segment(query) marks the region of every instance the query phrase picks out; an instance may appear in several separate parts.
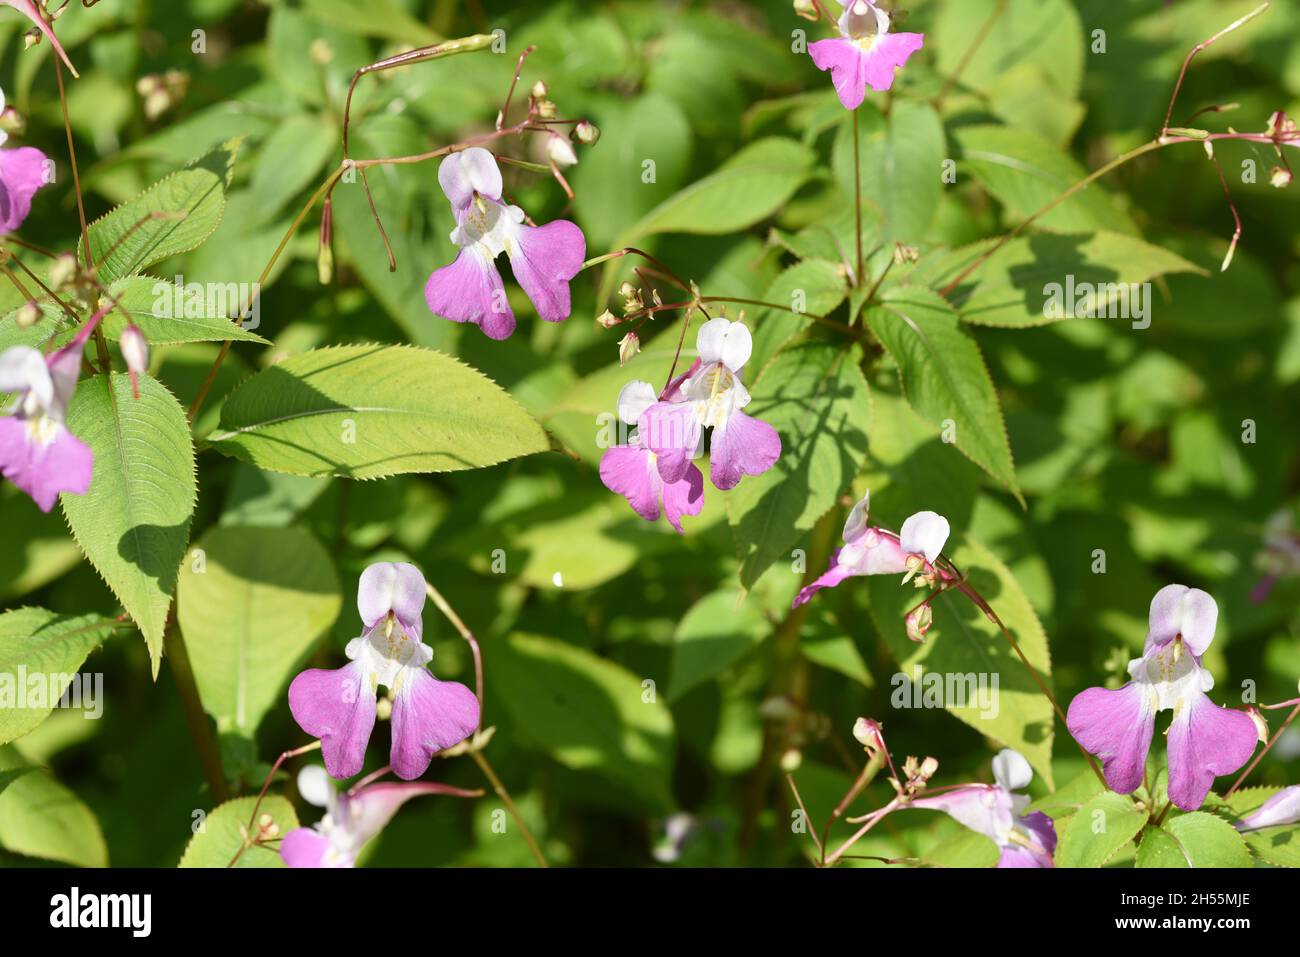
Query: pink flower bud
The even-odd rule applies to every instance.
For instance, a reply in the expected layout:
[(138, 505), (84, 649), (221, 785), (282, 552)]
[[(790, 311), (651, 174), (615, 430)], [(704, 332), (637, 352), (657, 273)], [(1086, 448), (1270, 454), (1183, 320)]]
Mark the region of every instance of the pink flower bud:
[(864, 748), (874, 756), (877, 753), (887, 751), (881, 724), (873, 719), (859, 717), (853, 727), (853, 736)]
[(933, 622), (933, 614), (931, 604), (925, 603), (906, 615), (905, 622), (907, 635), (910, 640), (920, 643), (924, 641), (925, 637)]
[(127, 366), (135, 399), (139, 399), (138, 376), (147, 371), (149, 356), (149, 348), (146, 338), (138, 327), (132, 324), (123, 331), (118, 345)]

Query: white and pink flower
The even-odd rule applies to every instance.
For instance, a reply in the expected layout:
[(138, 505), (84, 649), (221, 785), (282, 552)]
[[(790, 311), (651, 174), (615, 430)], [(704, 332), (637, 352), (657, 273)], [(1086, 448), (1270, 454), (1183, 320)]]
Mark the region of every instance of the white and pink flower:
[(890, 33), (891, 22), (887, 13), (867, 0), (848, 0), (837, 24), (840, 36), (815, 42), (808, 46), (809, 55), (819, 70), (830, 71), (833, 84), (844, 107), (850, 110), (858, 108), (865, 98), (867, 86), (880, 93), (891, 89), (895, 78), (895, 72), (905, 64), (909, 57), (923, 46), (924, 35), (915, 33)]
[(508, 257), (513, 273), (544, 321), (559, 322), (567, 318), (571, 312), (569, 282), (581, 269), (586, 252), (585, 239), (578, 225), (561, 219), (539, 227), (527, 225), (523, 209), (502, 201), (503, 180), (494, 155), (486, 149), (474, 147), (448, 155), (439, 166), (438, 180), (454, 211), (457, 225), (449, 238), (461, 249), (454, 262), (435, 271), (426, 284), (426, 302), (433, 313), (453, 321), (474, 323), (490, 338), (501, 340), (513, 334), (516, 324), (495, 259), (504, 253)]

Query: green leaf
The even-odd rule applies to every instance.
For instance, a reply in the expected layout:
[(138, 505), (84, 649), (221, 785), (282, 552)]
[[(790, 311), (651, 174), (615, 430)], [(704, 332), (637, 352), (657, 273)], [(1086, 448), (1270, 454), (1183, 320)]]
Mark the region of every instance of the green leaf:
[[(1124, 234), (1103, 231), (1090, 235), (1041, 235), (1017, 237), (1000, 249), (950, 293), (949, 300), (966, 323), (1007, 328), (1025, 328), (1060, 321), (1071, 315), (1079, 318), (1090, 308), (1097, 314), (1138, 321), (1137, 309), (1152, 309), (1151, 289), (1138, 290), (1139, 302), (1131, 299), (1133, 285), (1146, 283), (1159, 276), (1183, 272), (1205, 274), (1203, 269), (1171, 252)], [(998, 241), (991, 240), (950, 252), (924, 269), (924, 279), (937, 289), (943, 288)]]
[(184, 564), (177, 587), (177, 614), (204, 709), (216, 719), (219, 732), (234, 731), (252, 737), (266, 712), (282, 701), (282, 693), (294, 669), (314, 643), (335, 621), (343, 604), (339, 582), (328, 552), (307, 532), (292, 528), (240, 528), (223, 526), (211, 529), (196, 545), (203, 555)]
[(975, 868), (991, 868), (996, 866), (1000, 856), (1000, 851), (996, 843), (988, 837), (965, 828), (959, 828), (950, 838), (941, 841), (921, 854), (921, 859), (927, 863), (937, 867), (966, 869)]
[[(939, 75), (960, 74), (961, 85), (983, 91), (989, 91), (1007, 71), (1026, 64), (1041, 67), (1052, 87), (1061, 93), (1073, 97), (1079, 95), (1087, 47), (1079, 14), (1070, 0), (1010, 0), (985, 35), (980, 32), (1003, 0), (963, 0), (945, 5), (942, 17), (935, 19), (933, 42), (928, 34), (926, 48), (934, 47)], [(972, 52), (972, 38), (978, 35), (983, 39)]]
[(124, 310), (144, 334), (151, 347), (189, 342), (212, 341), (248, 341), (268, 345), (269, 341), (231, 320), (231, 316), (238, 315), (243, 305), (237, 285), (214, 286), (211, 302), (206, 291), (198, 299), (183, 291), (179, 293), (174, 282), (138, 275), (121, 281), (111, 289), (121, 308), (115, 308), (104, 316), (102, 329), (110, 340), (118, 341), (127, 324), (122, 315)]
[[(981, 125), (959, 128), (954, 134), (960, 149), (959, 176), (968, 170), (997, 199), (1005, 206), (1012, 219), (1027, 219), (1087, 176), (1087, 172), (1069, 156), (1032, 133), (1003, 126)], [(1095, 182), (1034, 221), (1039, 228), (1065, 232), (1087, 232), (1097, 230), (1113, 230), (1133, 234), (1138, 231), (1131, 220)]]
[[(30, 732), (49, 715), (89, 654), (119, 625), (115, 621), (95, 615), (59, 615), (41, 608), (27, 607), (0, 614), (0, 746)], [(38, 678), (40, 699), (34, 703), (30, 683)], [(25, 669), (21, 678), (19, 668)]]
[(312, 476), (330, 475), (366, 479), (415, 472), (444, 472), (485, 467), (550, 448), (545, 432), (513, 398), (482, 373), (441, 352), (405, 346), (360, 345), (319, 349), (291, 357), (253, 376), (234, 390), (223, 405), (219, 429), (209, 436), (210, 445), (224, 453), (273, 471)]
[(240, 140), (235, 139), (186, 168), (163, 179), (132, 200), (116, 208), (89, 226), (90, 249), (100, 282), (110, 284), (122, 278), (135, 275), (152, 265), (170, 257), (196, 248), (216, 230), (224, 213), (226, 192), (229, 188)]
[(806, 534), (849, 485), (866, 455), (871, 412), (870, 392), (857, 364), (858, 354), (830, 344), (812, 343), (784, 350), (752, 387), (753, 399), (745, 413), (766, 422), (778, 431), (783, 447), (777, 464), (763, 475), (746, 477), (727, 497), (727, 512), (741, 560), (740, 578), (743, 588), (751, 588), (765, 570), (780, 558), (788, 558), (790, 549)]
[[(1050, 786), (1053, 782), (1051, 760), (1054, 725), (1053, 709), (1003, 633), (964, 595), (950, 591), (932, 602), (933, 624), (923, 644), (908, 640), (903, 616), (925, 596), (893, 575), (866, 577), (872, 619), (909, 683), (894, 686), (892, 693), (904, 707), (931, 706), (926, 694), (938, 695), (947, 711), (982, 734), (1021, 753)], [(1047, 637), (1027, 597), (1010, 571), (983, 545), (966, 535), (960, 545), (949, 547), (948, 554), (1003, 621), (1042, 680), (1051, 686), (1051, 661)]]
[(1262, 860), (1277, 867), (1300, 868), (1300, 825), (1287, 827), (1274, 827), (1246, 833), (1242, 836), (1253, 854)]
[(1019, 495), (1011, 452), (999, 400), (978, 345), (960, 326), (957, 315), (946, 301), (929, 290), (911, 287), (896, 287), (883, 295), (881, 304), (868, 310), (866, 322), (898, 366), (902, 387), (909, 404), (924, 418), (941, 429), (949, 430), (956, 447), (1001, 483)]
[(107, 847), (94, 813), (71, 791), (44, 770), (25, 768), (15, 748), (0, 748), (0, 782), (8, 778), (7, 786), (0, 787), (0, 847), (13, 853), (77, 866), (92, 867), (108, 867)]
[(761, 299), (796, 310), (800, 314), (774, 309), (758, 309), (754, 319), (753, 348), (748, 367), (752, 377), (757, 378), (770, 360), (812, 322), (811, 316), (824, 316), (837, 308), (847, 295), (846, 277), (840, 264), (811, 258), (792, 266), (776, 277)]
[(1251, 867), (1252, 859), (1243, 836), (1228, 822), (1211, 813), (1198, 811), (1177, 816), (1167, 821), (1158, 829), (1148, 828), (1139, 847), (1136, 866), (1146, 868), (1198, 868)]
[(1147, 812), (1136, 806), (1130, 798), (1107, 791), (1090, 800), (1070, 819), (1061, 836), (1055, 857), (1056, 867), (1101, 868), (1137, 836), (1147, 822)]
[(724, 588), (703, 597), (688, 610), (678, 625), (673, 640), (673, 652), (668, 689), (669, 699), (675, 701), (691, 689), (722, 674), (733, 664), (760, 644), (772, 629), (756, 603), (743, 601), (744, 595), (733, 588)]
[(810, 176), (815, 157), (812, 151), (793, 140), (774, 137), (754, 141), (737, 152), (711, 174), (689, 185), (651, 211), (624, 235), (624, 241), (615, 245), (626, 245), (638, 237), (667, 232), (716, 235), (740, 231), (775, 214)]
[(260, 145), (260, 151), (251, 177), (250, 200), (258, 211), (258, 225), (274, 219), (284, 206), (320, 176), (327, 162), (339, 147), (341, 129), (319, 116), (300, 114), (289, 117), (275, 127)]
[(485, 652), (496, 688), (495, 695), (512, 717), (515, 732), (571, 769), (595, 771), (625, 788), (627, 795), (662, 812), (672, 808), (671, 779), (675, 751), (672, 715), (642, 679), (618, 665), (591, 652), (552, 638), (515, 634)]
[[(947, 157), (943, 126), (936, 112), (927, 104), (911, 100), (896, 100), (888, 118), (868, 102), (860, 110), (860, 183), (863, 197), (879, 209), (882, 219), (881, 240), (914, 243), (927, 238), (944, 189), (942, 163)], [(853, 127), (846, 117), (835, 142), (832, 163), (837, 183), (851, 205), (854, 194)]]
[[(258, 799), (250, 796), (229, 801), (216, 808), (202, 820), (201, 829), (194, 833), (178, 865), (183, 868), (227, 868), (239, 853), (235, 868), (277, 868), (285, 866), (276, 847), (257, 845), (240, 852), (250, 817)], [(300, 825), (290, 802), (279, 795), (269, 795), (262, 800), (258, 813), (259, 818), (269, 814), (280, 838)]]
[(94, 472), (86, 495), (61, 495), (63, 510), (76, 541), (144, 635), (149, 648), (153, 673), (156, 678), (161, 660), (164, 627), (179, 566), (186, 545), (196, 498), (194, 451), (184, 410), (163, 385), (145, 373), (139, 376), (139, 399), (134, 398), (128, 375), (97, 376), (81, 383), (70, 404), (67, 420), (69, 429), (90, 447), (94, 455)]

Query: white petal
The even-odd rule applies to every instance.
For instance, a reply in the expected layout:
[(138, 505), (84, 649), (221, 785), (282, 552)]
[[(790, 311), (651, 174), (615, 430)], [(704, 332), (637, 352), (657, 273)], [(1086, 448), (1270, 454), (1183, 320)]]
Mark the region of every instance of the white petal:
[(697, 338), (697, 349), (702, 365), (720, 362), (734, 373), (738, 373), (748, 361), (752, 352), (752, 339), (750, 331), (744, 324), (719, 317), (708, 321), (700, 328)]
[(863, 535), (867, 526), (870, 497), (869, 490), (861, 500), (854, 505), (846, 520), (843, 531), (843, 540), (850, 545)]
[(298, 774), (297, 783), (299, 792), (303, 799), (314, 806), (325, 808), (330, 807), (335, 798), (336, 792), (333, 784), (328, 774), (323, 766), (311, 764), (302, 768)]
[(26, 346), (14, 346), (0, 354), (0, 393), (13, 393), (30, 391), (42, 409), (49, 409), (54, 400), (54, 386), (45, 357), (36, 349)]
[(900, 531), (900, 544), (905, 553), (923, 555), (927, 562), (933, 562), (943, 550), (950, 533), (950, 526), (945, 518), (932, 511), (921, 511), (906, 519)]
[(650, 383), (639, 380), (635, 380), (626, 384), (619, 394), (617, 407), (619, 418), (626, 424), (635, 426), (643, 412), (658, 401), (658, 396), (654, 388)]
[(470, 204), (475, 192), (496, 200), (500, 200), (503, 186), (500, 170), (492, 153), (480, 146), (449, 154), (440, 164), (438, 172), (439, 183), (448, 199), (456, 209), (462, 209)]
[(1024, 757), (1012, 749), (1003, 749), (993, 760), (992, 766), (995, 780), (999, 786), (1008, 791), (1015, 791), (1023, 789), (1028, 786), (1033, 776), (1032, 768)]

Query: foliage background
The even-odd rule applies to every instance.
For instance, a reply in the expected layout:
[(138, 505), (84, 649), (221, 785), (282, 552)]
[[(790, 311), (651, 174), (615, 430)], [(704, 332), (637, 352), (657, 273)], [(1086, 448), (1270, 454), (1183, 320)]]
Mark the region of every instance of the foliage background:
[[(1249, 679), (1263, 702), (1293, 697), (1300, 668), (1294, 581), (1252, 604), (1264, 520), (1296, 496), (1295, 398), (1300, 375), (1299, 193), (1238, 182), (1242, 159), (1272, 165), (1268, 151), (1230, 143), (1219, 150), (1247, 231), (1231, 270), (1218, 273), (1232, 221), (1213, 170), (1195, 144), (1144, 156), (1068, 207), (1062, 232), (1128, 231), (1207, 270), (1158, 278), (1150, 330), (1094, 319), (1012, 330), (968, 325), (996, 385), (1023, 500), (938, 438), (938, 428), (907, 408), (888, 358), (868, 358), (869, 418), (856, 385), (825, 407), (785, 396), (783, 439), (828, 407), (844, 429), (805, 478), (784, 476), (767, 532), (744, 520), (757, 492), (714, 493), (684, 538), (644, 524), (598, 482), (593, 431), (626, 379), (661, 376), (678, 328), (666, 317), (631, 368), (617, 369), (615, 334), (598, 328), (600, 269), (575, 281), (573, 318), (549, 327), (518, 299), (519, 332), (503, 344), (428, 315), (421, 292), (429, 271), (451, 259), (450, 218), (432, 165), (378, 169), (371, 178), (400, 266), (391, 276), (359, 190), (336, 193), (337, 282), (317, 282), (315, 215), (295, 239), (262, 300), (261, 344), (237, 343), (212, 395), (219, 397), (259, 367), (323, 343), (408, 342), (451, 352), (495, 379), (578, 455), (538, 454), (484, 471), (357, 482), (284, 478), (204, 449), (191, 542), (222, 528), (277, 527), (313, 537), (328, 568), (309, 572), (317, 606), (275, 626), (303, 643), (295, 660), (336, 667), (356, 627), (352, 583), (371, 560), (404, 557), (419, 564), (481, 637), (493, 760), (555, 864), (646, 865), (670, 815), (688, 812), (698, 825), (676, 863), (796, 865), (808, 855), (774, 762), (788, 746), (803, 750), (798, 782), (815, 820), (822, 821), (855, 774), (854, 717), (881, 717), (896, 755), (936, 755), (943, 784), (987, 777), (995, 742), (943, 711), (892, 709), (890, 679), (911, 656), (888, 584), (861, 580), (817, 600), (806, 618), (786, 612), (800, 578), (787, 556), (802, 547), (819, 570), (851, 496), (870, 486), (876, 520), (894, 526), (920, 507), (940, 510), (1008, 623), (1050, 637), (1051, 677), (1062, 700), (1119, 672), (1141, 643), (1149, 597), (1170, 580), (1209, 589), (1222, 612), (1209, 663), (1224, 701)], [(591, 257), (633, 240), (632, 224), (756, 140), (777, 135), (802, 146), (769, 190), (709, 194), (666, 232), (634, 238), (710, 294), (772, 299), (782, 271), (851, 229), (846, 119), (825, 77), (790, 49), (791, 30), (810, 27), (781, 2), (466, 3), (381, 0), (102, 2), (88, 10), (73, 5), (56, 25), (83, 78), (70, 86), (70, 111), (90, 214), (98, 216), (231, 136), (245, 136), (221, 229), (204, 245), (153, 270), (190, 281), (253, 281), (302, 201), (338, 159), (340, 99), (353, 69), (406, 45), (503, 27), (509, 55), (476, 54), (372, 77), (359, 90), (355, 154), (418, 152), (490, 127), (521, 48), (536, 43), (520, 89), (544, 77), (563, 115), (591, 117), (604, 133), (572, 172), (573, 203), (547, 178), (508, 170), (508, 188), (539, 222), (567, 215), (584, 228)], [(906, 25), (928, 38), (897, 84), (892, 139), (874, 94), (865, 109), (869, 246), (894, 237), (932, 251), (998, 235), (1052, 195), (968, 173), (963, 132), (989, 122), (1037, 143), (1025, 160), (1093, 167), (1155, 135), (1186, 50), (1255, 4), (1204, 0), (1015, 0), (938, 111), (931, 107), (993, 0), (917, 0)], [(0, 804), (0, 862), (173, 866), (188, 843), (193, 810), (211, 806), (171, 674), (152, 680), (144, 641), (126, 630), (107, 639), (85, 667), (105, 674), (103, 720), (60, 711), (0, 754), (0, 765), (44, 764), (58, 784), (39, 809)], [(1179, 111), (1234, 101), (1238, 111), (1199, 122), (1260, 131), (1274, 108), (1300, 112), (1300, 11), (1284, 2), (1201, 57), (1189, 74)], [(10, 486), (0, 489), (0, 595), (5, 605), (118, 615), (119, 604), (71, 540), (59, 511), (45, 517)], [(370, 850), (372, 865), (528, 865), (518, 832), (492, 833), (492, 798), (471, 802), (427, 798), (409, 805)], [(17, 16), (0, 17), (6, 95), (30, 122), (22, 142), (65, 156), (48, 45), (24, 53)], [(222, 727), (224, 768), (238, 789), (255, 791), (275, 754), (305, 742), (285, 707), (282, 683), (262, 721)], [(947, 818), (896, 815), (862, 853), (943, 861), (960, 834)], [(74, 249), (77, 217), (66, 165), (58, 183), (39, 194), (23, 235), (51, 248)], [(155, 375), (188, 405), (218, 346), (199, 342), (155, 349)], [(1083, 764), (1060, 726), (1053, 743), (1030, 703), (1012, 733), (1049, 754), (1056, 786), (1078, 777)], [(135, 79), (170, 68), (190, 74), (189, 94), (156, 122), (144, 118)], [(425, 617), (439, 676), (471, 680), (470, 658), (432, 608)], [(1298, 783), (1300, 743), (1291, 737), (1257, 773), (1256, 783)], [(843, 342), (812, 328), (795, 352), (814, 363)], [(464, 787), (482, 783), (465, 760), (435, 764), (431, 774)], [(780, 346), (792, 316), (748, 311)], [(781, 390), (757, 380), (755, 408), (780, 404)], [(959, 183), (945, 188), (937, 175), (944, 157), (958, 158)], [(200, 437), (217, 423), (214, 400), (194, 427)], [(334, 56), (321, 68), (309, 50), (321, 38)], [(192, 30), (206, 30), (207, 54), (191, 54)], [(1241, 443), (1243, 419), (1257, 422), (1257, 443)], [(505, 549), (507, 573), (491, 573), (493, 549)], [(961, 626), (941, 619), (931, 649)], [(379, 730), (370, 763), (381, 764), (388, 736)], [(657, 182), (641, 182), (644, 158), (655, 159)], [(1106, 550), (1106, 574), (1091, 573), (1095, 549)], [(1031, 297), (1044, 281), (1031, 275), (1016, 286)], [(655, 681), (656, 702), (640, 703), (644, 680)], [(882, 781), (860, 807), (888, 799)], [(1049, 791), (1039, 761), (1035, 795)], [(1108, 51), (1089, 52), (1100, 28)], [(287, 777), (275, 789), (297, 802)]]

